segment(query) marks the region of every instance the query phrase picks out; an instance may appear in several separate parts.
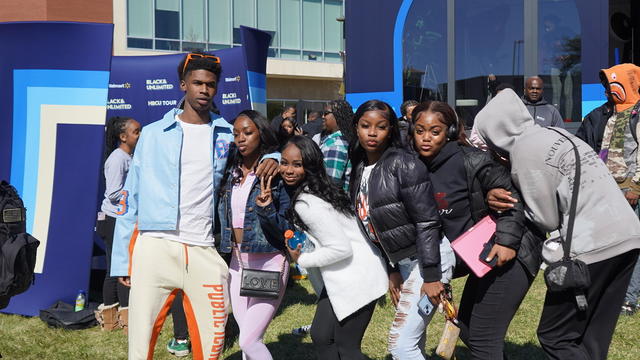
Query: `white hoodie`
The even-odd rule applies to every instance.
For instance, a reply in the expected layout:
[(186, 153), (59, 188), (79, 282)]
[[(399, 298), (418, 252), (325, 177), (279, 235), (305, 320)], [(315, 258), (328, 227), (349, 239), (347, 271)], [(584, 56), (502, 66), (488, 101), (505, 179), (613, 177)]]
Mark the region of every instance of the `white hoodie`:
[[(563, 238), (565, 237), (575, 173), (575, 159), (572, 145), (566, 138), (552, 130), (536, 125), (519, 97), (510, 88), (501, 92), (482, 109), (475, 118), (475, 124), (479, 135), (491, 149), (509, 157), (511, 164), (511, 173), (514, 183), (520, 190), (526, 205), (527, 216), (543, 230), (548, 232), (558, 229)], [(608, 259), (640, 247), (640, 221), (620, 191), (605, 165), (588, 145), (563, 129), (555, 128), (570, 138), (577, 145), (581, 163), (581, 177), (570, 257), (579, 259), (589, 264)]]

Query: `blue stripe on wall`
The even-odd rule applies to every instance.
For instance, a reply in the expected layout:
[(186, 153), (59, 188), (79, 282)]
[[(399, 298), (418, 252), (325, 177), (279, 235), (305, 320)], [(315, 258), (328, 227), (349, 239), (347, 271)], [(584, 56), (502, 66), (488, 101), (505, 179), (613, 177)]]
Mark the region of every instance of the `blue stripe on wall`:
[[(108, 72), (102, 71), (41, 70), (16, 70), (21, 74), (14, 77), (14, 105), (12, 153), (11, 182), (22, 196), (26, 208), (33, 210), (27, 212), (28, 232), (32, 231), (38, 177), (40, 130), (40, 109), (42, 104), (61, 105), (84, 105), (105, 106), (107, 97)], [(78, 80), (79, 74), (94, 81), (89, 81), (85, 78), (75, 82), (81, 86), (77, 88), (65, 87), (54, 87), (51, 85), (73, 85), (73, 79)], [(90, 84), (101, 88), (89, 88)]]
[[(27, 91), (29, 87), (59, 87), (82, 88), (107, 88), (109, 76), (109, 72), (105, 71), (64, 70), (23, 69), (14, 71), (14, 78), (13, 89), (14, 93), (13, 116), (11, 175), (10, 181), (22, 195), (25, 161), (27, 124)], [(97, 105), (106, 105), (106, 94), (102, 103)], [(71, 105), (71, 103), (59, 103), (63, 105)], [(43, 104), (51, 104), (45, 100)]]

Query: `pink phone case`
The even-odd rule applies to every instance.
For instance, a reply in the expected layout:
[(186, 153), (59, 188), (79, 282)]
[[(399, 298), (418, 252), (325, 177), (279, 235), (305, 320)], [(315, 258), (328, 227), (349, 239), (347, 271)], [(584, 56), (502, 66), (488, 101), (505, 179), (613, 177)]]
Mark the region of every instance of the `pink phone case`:
[(467, 265), (476, 276), (480, 278), (490, 271), (492, 268), (480, 260), (479, 256), (483, 249), (484, 244), (488, 242), (496, 231), (496, 225), (494, 221), (490, 216), (486, 216), (450, 244), (456, 253)]

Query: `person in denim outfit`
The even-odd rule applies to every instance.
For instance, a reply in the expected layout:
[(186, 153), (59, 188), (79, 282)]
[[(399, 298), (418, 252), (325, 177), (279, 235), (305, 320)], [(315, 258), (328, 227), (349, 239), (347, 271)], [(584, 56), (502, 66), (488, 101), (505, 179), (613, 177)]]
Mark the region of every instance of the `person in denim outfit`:
[[(254, 359), (259, 360), (272, 359), (270, 352), (262, 342), (262, 338), (283, 297), (287, 282), (289, 265), (282, 251), (284, 244), (284, 231), (288, 228), (284, 219), (284, 211), (288, 208), (289, 198), (286, 191), (273, 191), (274, 202), (271, 206), (262, 206), (261, 187), (274, 185), (278, 189), (279, 182), (272, 181), (272, 177), (259, 179), (255, 174), (256, 167), (263, 156), (277, 149), (278, 145), (275, 133), (271, 129), (267, 120), (258, 111), (246, 110), (239, 114), (234, 123), (233, 133), (235, 146), (231, 149), (232, 153), (222, 183), (222, 192), (218, 209), (222, 232), (220, 252), (231, 253), (231, 261), (229, 269), (229, 289), (232, 309), (240, 330), (239, 343), (244, 359)], [(274, 299), (240, 296), (243, 268), (281, 272), (281, 284), (279, 297)], [(263, 228), (260, 224), (259, 212), (264, 217), (275, 218), (276, 226)]]

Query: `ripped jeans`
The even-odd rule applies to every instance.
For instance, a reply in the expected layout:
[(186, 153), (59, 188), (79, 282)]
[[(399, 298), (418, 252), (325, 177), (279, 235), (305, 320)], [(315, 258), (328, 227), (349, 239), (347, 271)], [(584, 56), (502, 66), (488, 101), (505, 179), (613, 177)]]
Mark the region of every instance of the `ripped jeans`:
[[(407, 258), (397, 262), (401, 275), (404, 280), (400, 297), (393, 322), (389, 333), (388, 344), (388, 349), (394, 360), (426, 360), (425, 348), (426, 336), (426, 328), (436, 310), (432, 311), (430, 315), (424, 316), (418, 312), (418, 302), (422, 297), (420, 293), (423, 283), (417, 259), (412, 260)], [(448, 284), (452, 277), (455, 264), (455, 256), (448, 240), (445, 236), (440, 245), (442, 276), (441, 281)]]

